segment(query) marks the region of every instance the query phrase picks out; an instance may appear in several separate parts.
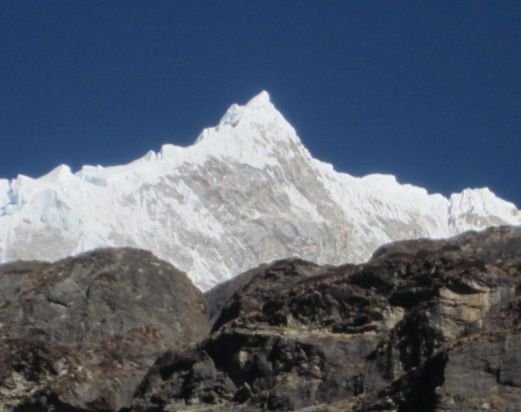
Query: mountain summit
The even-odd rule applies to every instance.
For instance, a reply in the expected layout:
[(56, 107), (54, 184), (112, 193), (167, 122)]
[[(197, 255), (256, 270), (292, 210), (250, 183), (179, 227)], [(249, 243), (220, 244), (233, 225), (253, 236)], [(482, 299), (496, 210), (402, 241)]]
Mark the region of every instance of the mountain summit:
[(301, 142), (294, 129), (270, 101), (269, 93), (263, 91), (243, 106), (235, 104), (228, 109), (217, 126), (204, 129), (194, 144), (188, 147), (164, 145), (158, 153), (152, 151), (129, 164), (113, 167), (85, 166), (75, 174), (64, 164), (36, 180), (22, 175), (10, 181), (0, 178), (0, 262), (22, 259), (52, 260), (102, 246), (132, 246), (149, 250), (188, 273), (197, 286), (206, 289), (262, 262), (289, 257), (301, 257), (323, 263), (361, 262), (367, 259), (376, 248), (389, 241), (423, 237), (444, 238), (469, 230), (504, 224), (521, 225), (521, 213), (514, 205), (497, 197), (488, 189), (467, 189), (448, 198), (411, 185), (400, 185), (394, 176), (375, 174), (359, 178), (335, 171), (332, 166), (313, 158)]

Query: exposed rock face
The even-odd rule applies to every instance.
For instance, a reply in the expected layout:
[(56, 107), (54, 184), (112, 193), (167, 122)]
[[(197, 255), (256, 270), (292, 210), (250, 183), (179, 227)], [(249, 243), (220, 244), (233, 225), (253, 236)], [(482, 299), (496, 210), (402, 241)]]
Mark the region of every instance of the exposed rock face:
[(134, 249), (104, 249), (54, 263), (22, 262), (0, 266), (0, 410), (33, 411), (74, 411), (103, 410), (116, 411), (129, 406), (135, 389), (154, 360), (168, 348), (174, 348), (200, 340), (208, 334), (209, 326), (204, 310), (203, 296), (192, 284), (186, 275), (147, 252)]
[(400, 242), (380, 248), (369, 262), (362, 265), (322, 266), (299, 259), (287, 259), (263, 265), (207, 293), (207, 317), (202, 296), (185, 275), (149, 253), (132, 249), (106, 249), (54, 263), (20, 262), (0, 267), (0, 411), (71, 412), (100, 411), (226, 411), (297, 410), (311, 412), (336, 411), (520, 411), (521, 403), (521, 228), (502, 227), (442, 241), (423, 240)]
[(280, 261), (262, 267), (240, 279), (239, 287), (229, 284), (208, 293), (209, 313), (216, 314), (212, 334), (197, 345), (182, 351), (169, 351), (158, 359), (136, 392), (132, 407), (136, 411), (174, 411), (183, 410), (216, 411), (251, 410), (360, 411), (377, 410), (400, 411), (455, 411), (480, 410), (521, 411), (521, 327), (521, 301), (518, 295), (521, 284), (521, 229), (503, 227), (479, 233), (471, 233), (446, 241), (423, 240), (397, 243), (380, 249), (367, 264), (326, 267), (295, 259)]

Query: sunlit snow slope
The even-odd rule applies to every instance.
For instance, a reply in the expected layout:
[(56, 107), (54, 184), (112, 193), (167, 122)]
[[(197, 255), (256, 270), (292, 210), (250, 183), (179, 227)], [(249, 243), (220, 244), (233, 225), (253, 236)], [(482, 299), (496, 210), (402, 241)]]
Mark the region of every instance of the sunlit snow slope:
[(300, 141), (294, 129), (274, 107), (265, 91), (243, 106), (232, 105), (216, 127), (205, 129), (191, 147), (163, 146), (159, 153), (151, 152), (130, 164), (114, 167), (86, 166), (76, 173), (62, 165), (36, 180), (22, 175), (11, 181), (0, 179), (0, 260), (31, 259), (52, 260), (101, 246), (134, 246), (150, 250), (188, 273), (199, 288), (206, 289), (259, 263), (282, 257), (298, 256), (321, 263), (359, 262), (367, 259), (378, 246), (393, 240), (422, 237), (446, 237), (468, 230), (503, 224), (521, 225), (521, 214), (514, 205), (498, 198), (487, 189), (466, 190), (447, 199), (439, 194), (429, 194), (422, 188), (399, 184), (393, 176), (376, 174), (359, 178), (335, 171), (332, 166), (313, 158)]

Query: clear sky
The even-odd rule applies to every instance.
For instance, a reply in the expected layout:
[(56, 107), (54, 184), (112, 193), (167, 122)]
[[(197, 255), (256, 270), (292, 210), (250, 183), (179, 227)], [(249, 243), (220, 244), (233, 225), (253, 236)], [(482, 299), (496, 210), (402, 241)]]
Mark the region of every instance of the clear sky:
[(202, 128), (214, 125), (232, 102), (244, 102), (265, 88), (314, 156), (334, 164), (336, 169), (359, 175), (374, 172), (394, 173), (400, 181), (425, 186), (429, 191), (447, 194), (468, 187), (488, 186), (499, 195), (521, 206), (521, 0), (512, 1), (395, 1), (190, 0), (186, 1), (0, 0), (0, 177), (13, 177), (19, 173), (37, 176), (64, 162), (76, 170), (84, 163), (109, 165), (127, 162), (164, 143), (191, 144)]

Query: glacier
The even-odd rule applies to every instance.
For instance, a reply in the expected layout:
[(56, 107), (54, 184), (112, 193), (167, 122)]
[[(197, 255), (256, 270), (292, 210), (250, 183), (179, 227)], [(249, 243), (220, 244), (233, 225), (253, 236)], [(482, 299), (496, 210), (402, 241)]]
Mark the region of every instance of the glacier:
[(151, 151), (129, 164), (117, 166), (84, 166), (74, 174), (67, 165), (60, 165), (44, 176), (33, 178), (21, 175), (12, 180), (0, 179), (0, 263), (15, 260), (54, 260), (100, 247), (113, 246), (129, 246), (147, 249), (185, 271), (199, 288), (205, 290), (263, 262), (289, 257), (299, 257), (318, 262), (334, 264), (365, 261), (380, 246), (391, 241), (424, 237), (445, 238), (470, 230), (478, 230), (497, 225), (521, 225), (521, 212), (511, 203), (497, 197), (488, 188), (466, 189), (447, 198), (439, 194), (429, 194), (425, 188), (399, 183), (393, 175), (374, 174), (358, 177), (335, 171), (333, 166), (312, 157), (293, 128), (273, 104), (268, 93), (263, 91), (244, 105), (233, 104), (215, 127), (204, 129), (193, 145), (184, 147), (167, 144), (158, 152)]

